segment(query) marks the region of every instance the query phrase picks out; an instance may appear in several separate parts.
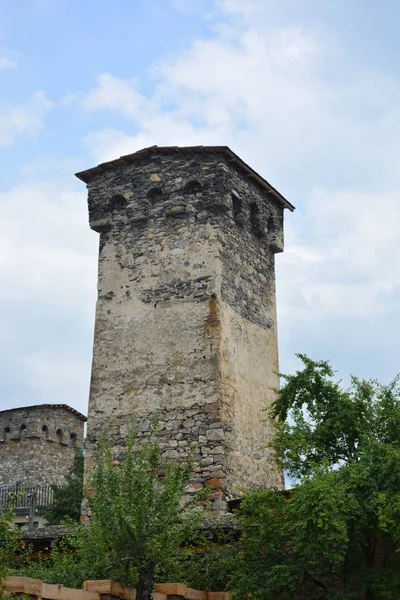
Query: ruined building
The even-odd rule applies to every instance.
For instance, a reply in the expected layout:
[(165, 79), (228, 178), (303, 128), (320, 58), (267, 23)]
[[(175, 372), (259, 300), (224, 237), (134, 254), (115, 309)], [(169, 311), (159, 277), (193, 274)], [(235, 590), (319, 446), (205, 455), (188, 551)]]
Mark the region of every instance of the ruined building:
[(271, 388), (278, 386), (278, 364), (274, 254), (283, 251), (283, 211), (294, 208), (285, 198), (227, 147), (158, 147), (154, 146), (79, 173), (77, 177), (87, 184), (90, 227), (100, 234), (98, 290), (86, 449), (86, 469), (90, 470), (95, 462), (97, 442), (102, 434), (112, 442), (117, 461), (132, 419), (142, 440), (157, 434), (165, 458), (186, 461), (190, 453), (194, 460), (194, 471), (189, 491), (211, 486), (214, 511), (225, 511), (227, 500), (237, 498), (243, 488), (283, 486), (283, 475), (276, 467), (270, 450), (264, 448), (273, 433), (266, 423), (264, 409), (273, 399)]
[(75, 448), (81, 448), (83, 443), (84, 424), (86, 417), (74, 409), (64, 404), (56, 405), (39, 405), (0, 411), (0, 486), (13, 486), (17, 483), (22, 486), (53, 485), (62, 485), (65, 481), (65, 476), (69, 471), (73, 462)]
[[(0, 411), (0, 511), (6, 510), (10, 504), (10, 493), (18, 492), (14, 510), (14, 523), (25, 524), (33, 499), (36, 505), (51, 504), (53, 495), (52, 485), (64, 485), (65, 478), (72, 466), (76, 448), (81, 448), (83, 444), (84, 425), (86, 417), (74, 409), (64, 404), (56, 405), (39, 405)], [(42, 525), (44, 521), (42, 517), (35, 517), (34, 526)]]

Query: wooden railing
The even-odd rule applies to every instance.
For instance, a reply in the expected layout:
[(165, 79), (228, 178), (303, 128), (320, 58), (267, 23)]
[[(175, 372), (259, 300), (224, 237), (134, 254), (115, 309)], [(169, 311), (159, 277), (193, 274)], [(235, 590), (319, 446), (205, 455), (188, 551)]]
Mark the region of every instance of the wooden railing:
[[(114, 600), (136, 600), (136, 592), (135, 588), (128, 588), (110, 580), (97, 580), (85, 581), (83, 590), (74, 589), (52, 584), (45, 583), (41, 580), (22, 577), (8, 577), (1, 584), (4, 591), (15, 596), (24, 594), (30, 596), (30, 600)], [(206, 592), (193, 589), (181, 583), (167, 583), (165, 584), (156, 584), (154, 589), (153, 600), (189, 600), (230, 600), (229, 592)]]
[(16, 485), (14, 486), (0, 486), (0, 508), (9, 508), (11, 504), (16, 508), (29, 507), (32, 502), (32, 496), (36, 493), (36, 506), (45, 506), (53, 504), (53, 486), (48, 485), (42, 486), (20, 486)]

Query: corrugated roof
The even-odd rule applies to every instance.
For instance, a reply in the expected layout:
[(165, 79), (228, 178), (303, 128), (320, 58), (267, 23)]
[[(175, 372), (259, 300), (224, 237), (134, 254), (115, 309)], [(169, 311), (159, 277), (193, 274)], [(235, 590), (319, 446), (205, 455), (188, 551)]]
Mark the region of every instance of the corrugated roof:
[(160, 147), (158, 146), (152, 146), (138, 151), (134, 153), (122, 156), (112, 161), (102, 163), (95, 167), (76, 173), (76, 176), (85, 183), (89, 183), (93, 177), (113, 168), (132, 163), (138, 162), (144, 158), (155, 154), (159, 154), (175, 152), (180, 153), (188, 153), (205, 152), (213, 154), (220, 154), (231, 163), (239, 170), (243, 172), (274, 196), (283, 206), (291, 211), (296, 208), (266, 180), (255, 171), (247, 164), (227, 146), (185, 146), (187, 147), (171, 146)]
[(80, 419), (85, 422), (87, 421), (87, 417), (75, 409), (65, 404), (43, 404), (39, 405), (26, 406), (17, 408), (13, 408), (0, 411), (0, 415), (6, 413), (26, 410), (39, 409), (47, 408), (51, 409), (56, 408), (61, 408), (67, 411), (72, 413)]

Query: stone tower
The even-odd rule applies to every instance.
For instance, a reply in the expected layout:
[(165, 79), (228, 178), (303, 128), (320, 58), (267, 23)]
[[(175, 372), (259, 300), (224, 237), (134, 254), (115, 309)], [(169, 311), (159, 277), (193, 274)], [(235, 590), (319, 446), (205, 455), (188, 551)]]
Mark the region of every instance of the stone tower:
[(0, 487), (5, 485), (38, 486), (62, 485), (73, 463), (76, 448), (82, 448), (83, 443), (84, 425), (86, 417), (74, 409), (64, 404), (55, 405), (37, 405), (0, 411)]
[(191, 452), (195, 463), (189, 492), (206, 485), (211, 486), (214, 511), (226, 510), (226, 501), (240, 496), (240, 488), (282, 487), (283, 477), (265, 446), (271, 437), (271, 428), (266, 424), (263, 410), (273, 399), (272, 387), (278, 387), (278, 362), (274, 254), (283, 251), (283, 210), (294, 208), (285, 198), (227, 147), (159, 147), (155, 146), (78, 173), (77, 177), (87, 184), (90, 227), (100, 234), (97, 302), (92, 373), (87, 426), (86, 469), (90, 469), (95, 461), (97, 441), (102, 434), (112, 441), (117, 461), (132, 419), (136, 424), (139, 438), (158, 437), (165, 458), (185, 461)]

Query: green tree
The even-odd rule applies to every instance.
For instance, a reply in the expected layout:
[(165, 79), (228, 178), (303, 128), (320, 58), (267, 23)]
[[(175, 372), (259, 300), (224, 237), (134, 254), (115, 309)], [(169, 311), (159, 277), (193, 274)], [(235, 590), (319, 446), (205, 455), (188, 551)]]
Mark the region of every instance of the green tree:
[(334, 378), (334, 373), (327, 361), (315, 362), (303, 355), (299, 355), (305, 367), (293, 375), (282, 375), (284, 383), (270, 412), (276, 428), (276, 435), (273, 443), (280, 466), (298, 480), (292, 491), (283, 493), (259, 492), (247, 495), (238, 516), (242, 531), (239, 567), (233, 582), (237, 595), (250, 594), (257, 600), (273, 598), (292, 599), (300, 591), (311, 596), (318, 593), (319, 597), (343, 599), (356, 598), (360, 590), (368, 600), (400, 597), (400, 567), (398, 550), (400, 546), (400, 391), (398, 378), (386, 386), (374, 381), (363, 381), (353, 377), (349, 389), (344, 389)]
[(77, 552), (85, 571), (91, 569), (93, 574), (101, 578), (110, 576), (123, 583), (137, 586), (137, 600), (147, 600), (151, 597), (156, 569), (167, 563), (188, 534), (195, 517), (183, 500), (185, 489), (189, 481), (192, 465), (181, 466), (174, 462), (163, 464), (159, 447), (156, 443), (143, 444), (139, 451), (135, 449), (135, 438), (132, 433), (128, 439), (123, 459), (117, 469), (113, 464), (111, 450), (104, 444), (100, 449), (97, 466), (92, 483), (93, 493), (90, 497), (90, 526), (81, 527), (77, 540)]
[(185, 489), (189, 481), (192, 468), (190, 464), (180, 465), (175, 462), (163, 463), (158, 443), (143, 444), (138, 450), (135, 445), (135, 436), (130, 434), (120, 463), (117, 467), (112, 459), (111, 449), (104, 443), (100, 445), (96, 468), (90, 482), (90, 490), (87, 494), (90, 511), (89, 523), (71, 524), (69, 537), (50, 553), (50, 557), (25, 565), (17, 574), (40, 578), (48, 582), (79, 588), (86, 579), (112, 579), (126, 585), (137, 588), (137, 600), (150, 600), (157, 574), (163, 576), (167, 573), (182, 573), (182, 553), (179, 548), (187, 540), (197, 536), (195, 530), (201, 519), (201, 513), (195, 509), (195, 497), (190, 501), (186, 500)]
[(73, 464), (66, 478), (66, 484), (63, 486), (53, 486), (53, 503), (48, 506), (43, 506), (38, 509), (39, 513), (44, 517), (49, 525), (59, 524), (66, 520), (74, 522), (79, 522), (83, 495), (84, 457), (82, 449), (76, 449)]
[(171, 555), (172, 560), (168, 562), (165, 569), (158, 573), (158, 581), (164, 581), (181, 582), (192, 588), (207, 591), (230, 591), (230, 584), (237, 565), (237, 530), (233, 528), (229, 531), (219, 529), (218, 520), (207, 519), (207, 527), (205, 522), (190, 533), (190, 538), (185, 539), (185, 544), (176, 552)]

